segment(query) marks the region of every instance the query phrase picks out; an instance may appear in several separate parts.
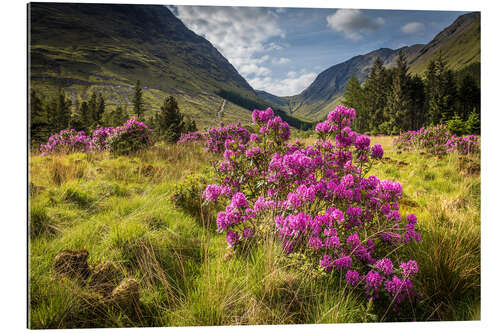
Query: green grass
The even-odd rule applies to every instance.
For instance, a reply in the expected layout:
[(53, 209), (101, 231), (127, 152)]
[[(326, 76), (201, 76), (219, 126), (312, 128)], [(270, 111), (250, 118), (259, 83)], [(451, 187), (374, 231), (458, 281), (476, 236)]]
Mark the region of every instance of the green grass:
[[(113, 157), (105, 153), (44, 156), (30, 155), (30, 214), (29, 281), (30, 301), (29, 324), (32, 328), (112, 327), (259, 324), (325, 323), (389, 321), (394, 319), (372, 309), (363, 294), (346, 289), (336, 275), (322, 276), (306, 274), (291, 267), (275, 239), (267, 238), (234, 253), (229, 250), (224, 236), (216, 233), (213, 226), (214, 212), (206, 211), (203, 215), (192, 211), (197, 204), (180, 206), (174, 201), (173, 192), (188, 179), (210, 179), (209, 165), (211, 157), (196, 145), (160, 145), (131, 156)], [(480, 318), (480, 174), (467, 172), (470, 163), (479, 163), (479, 159), (465, 160), (455, 155), (437, 158), (417, 153), (398, 153), (391, 147), (391, 137), (376, 137), (373, 142), (383, 144), (386, 159), (375, 165), (371, 173), (382, 178), (401, 181), (405, 193), (400, 203), (402, 215), (415, 212), (424, 241), (408, 248), (408, 256), (418, 260), (420, 270), (415, 282), (422, 296), (409, 320), (476, 320)], [(68, 278), (58, 278), (51, 272), (55, 254), (66, 249), (89, 251), (89, 264), (92, 268), (103, 261), (112, 261), (124, 275), (139, 281), (140, 304), (134, 311), (113, 309), (101, 305), (91, 287)]]

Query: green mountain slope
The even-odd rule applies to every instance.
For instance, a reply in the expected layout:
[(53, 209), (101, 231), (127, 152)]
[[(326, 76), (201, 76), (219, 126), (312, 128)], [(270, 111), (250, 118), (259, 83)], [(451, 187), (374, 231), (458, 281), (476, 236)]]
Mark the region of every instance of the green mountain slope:
[(417, 44), (396, 50), (384, 48), (362, 55), (356, 56), (342, 63), (333, 66), (320, 73), (310, 86), (301, 93), (295, 96), (279, 97), (263, 92), (257, 92), (260, 98), (278, 105), (294, 116), (304, 119), (315, 120), (321, 119), (340, 102), (349, 78), (354, 75), (363, 83), (377, 57), (381, 58), (385, 66), (389, 68), (395, 65), (399, 50), (403, 51), (407, 58), (411, 73), (423, 74), (428, 63), (440, 50), (448, 62), (451, 69), (462, 70), (480, 62), (480, 13), (474, 12), (459, 17), (448, 27), (441, 32), (428, 44)]
[[(128, 105), (130, 111), (134, 84), (138, 79), (142, 83), (147, 106), (147, 116), (158, 110), (165, 96), (172, 94), (177, 97), (182, 112), (191, 115), (201, 126), (210, 125), (218, 121), (216, 115), (224, 100), (216, 94), (220, 89), (231, 91), (251, 100), (259, 100), (254, 90), (227, 60), (207, 40), (191, 31), (164, 6), (149, 5), (83, 4), (57, 3), (31, 3), (29, 9), (30, 31), (30, 85), (46, 94), (52, 93), (59, 87), (64, 88), (74, 100), (87, 98), (92, 91), (103, 92), (109, 110), (118, 104)], [(249, 121), (251, 115), (247, 109), (227, 102), (222, 121)]]
[(409, 59), (410, 71), (417, 73), (423, 73), (429, 61), (440, 51), (447, 60), (450, 68), (457, 70), (462, 69), (472, 64), (480, 61), (480, 12), (473, 12), (462, 15), (455, 20), (451, 25), (442, 31), (429, 43), (419, 50), (417, 56), (413, 59)]

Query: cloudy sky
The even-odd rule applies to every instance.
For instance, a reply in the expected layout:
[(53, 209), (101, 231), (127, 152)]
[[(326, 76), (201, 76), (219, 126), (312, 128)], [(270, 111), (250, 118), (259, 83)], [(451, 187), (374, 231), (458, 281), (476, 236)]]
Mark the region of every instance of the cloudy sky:
[(453, 22), (457, 17), (466, 12), (450, 11), (416, 11), (296, 8), (228, 7), (202, 6), (168, 6), (173, 12), (190, 29), (209, 40), (235, 67), (254, 89), (263, 90), (279, 96), (286, 96), (298, 94), (310, 84), (320, 72), (336, 64), (340, 63), (360, 54), (364, 54), (383, 47), (395, 49), (403, 46), (429, 42), (438, 33)]

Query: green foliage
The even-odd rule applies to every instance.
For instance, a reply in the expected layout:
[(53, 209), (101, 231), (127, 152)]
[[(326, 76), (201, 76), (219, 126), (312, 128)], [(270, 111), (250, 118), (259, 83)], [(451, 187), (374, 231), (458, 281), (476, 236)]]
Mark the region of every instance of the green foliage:
[(391, 90), (387, 97), (387, 104), (385, 110), (385, 117), (387, 120), (383, 127), (384, 131), (382, 133), (394, 135), (402, 131), (406, 131), (410, 129), (411, 118), (410, 117), (410, 105), (411, 103), (409, 91), (409, 80), (408, 67), (406, 57), (400, 49), (398, 56), (397, 65), (393, 72), (392, 79), (392, 85)]
[(45, 203), (41, 202), (38, 202), (30, 205), (29, 233), (31, 238), (44, 234), (50, 233), (54, 231), (54, 230), (51, 226), (52, 221), (48, 215), (47, 211), (47, 207)]
[(387, 91), (390, 86), (390, 77), (387, 71), (384, 67), (380, 58), (377, 58), (371, 69), (370, 73), (365, 82), (363, 88), (365, 94), (366, 106), (366, 112), (364, 109), (362, 113), (370, 115), (369, 124), (370, 129), (376, 129), (378, 125), (386, 121), (384, 114), (384, 110), (387, 99)]
[(174, 143), (178, 141), (181, 134), (185, 129), (184, 117), (180, 111), (176, 99), (172, 96), (168, 96), (170, 97), (165, 98), (164, 102), (158, 113), (156, 114), (154, 123), (156, 135), (159, 139), (164, 140), (167, 142)]
[(129, 118), (128, 111), (127, 113), (126, 107), (120, 106), (122, 105), (117, 105), (115, 109), (111, 112), (111, 121), (110, 125), (115, 127), (120, 125), (126, 122)]
[(138, 118), (141, 121), (145, 120), (144, 119), (144, 105), (143, 94), (139, 79), (137, 81), (134, 90), (134, 94), (132, 102), (133, 104), (133, 109), (134, 113)]
[(49, 129), (49, 124), (48, 119), (47, 110), (44, 106), (42, 98), (34, 89), (30, 90), (29, 100), (30, 114), (29, 113), (30, 125), (30, 135), (31, 143), (39, 143), (43, 142), (47, 140), (50, 134)]
[(471, 133), (468, 128), (466, 122), (462, 120), (458, 114), (455, 114), (454, 117), (446, 122), (447, 126), (447, 129), (453, 134), (460, 136)]
[(428, 115), (430, 123), (438, 124), (439, 123), (445, 122), (453, 117), (456, 109), (457, 96), (455, 79), (452, 71), (448, 67), (447, 62), (441, 52), (429, 64), (426, 72)]
[(364, 96), (359, 80), (356, 76), (352, 76), (347, 83), (345, 90), (343, 104), (348, 107), (354, 108), (357, 112), (357, 116), (354, 122), (354, 130), (360, 133), (364, 133), (368, 130), (369, 126), (368, 122), (369, 116), (366, 112)]
[(470, 114), (465, 124), (467, 131), (467, 133), (472, 134), (480, 134), (480, 117), (477, 112), (475, 108)]
[(109, 151), (116, 155), (127, 155), (147, 148), (153, 144), (151, 136), (151, 131), (144, 123), (137, 121), (134, 117), (121, 126), (115, 129), (113, 133), (106, 138), (106, 143), (109, 148)]
[(203, 215), (203, 221), (207, 221), (211, 215), (213, 215), (215, 211), (210, 205), (203, 205), (204, 200), (202, 197), (203, 192), (207, 185), (210, 184), (210, 179), (204, 172), (199, 174), (192, 174), (188, 176), (181, 182), (174, 185), (171, 198), (174, 205), (189, 214), (196, 217), (201, 218)]

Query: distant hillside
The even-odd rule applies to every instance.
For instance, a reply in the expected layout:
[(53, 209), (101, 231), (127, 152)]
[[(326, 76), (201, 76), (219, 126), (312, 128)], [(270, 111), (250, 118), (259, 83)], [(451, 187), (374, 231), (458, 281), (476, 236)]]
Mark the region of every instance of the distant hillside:
[(356, 56), (342, 63), (333, 66), (320, 73), (310, 86), (297, 96), (279, 97), (263, 92), (257, 92), (260, 98), (280, 106), (293, 115), (304, 119), (317, 120), (321, 118), (339, 104), (349, 78), (354, 75), (363, 83), (377, 57), (381, 58), (385, 66), (389, 68), (395, 65), (399, 50), (403, 51), (407, 58), (411, 72), (421, 74), (425, 71), (427, 64), (439, 51), (443, 53), (452, 69), (459, 70), (467, 68), (478, 68), (472, 65), (480, 62), (480, 14), (476, 12), (460, 16), (448, 27), (441, 32), (427, 45), (417, 44), (397, 49), (382, 48), (363, 55)]
[(480, 61), (480, 12), (474, 12), (466, 14), (460, 16), (448, 27), (435, 36), (433, 40), (420, 49), (414, 59), (409, 59), (410, 71), (417, 73), (422, 73), (425, 69), (429, 61), (440, 51), (448, 61), (450, 68), (457, 70), (462, 69), (467, 66)]
[[(29, 8), (30, 30), (30, 85), (48, 95), (60, 87), (71, 94), (72, 100), (86, 98), (94, 91), (102, 92), (107, 100), (107, 110), (119, 104), (131, 105), (130, 101), (136, 81), (141, 80), (149, 114), (159, 109), (164, 97), (173, 93), (178, 99), (181, 110), (203, 125), (210, 125), (219, 120), (216, 116), (223, 99), (216, 93), (221, 90), (230, 91), (251, 100), (260, 101), (253, 89), (229, 62), (207, 40), (191, 31), (164, 6), (152, 5), (88, 4), (65, 3), (30, 3)], [(233, 103), (227, 103), (222, 121), (249, 121), (251, 113), (246, 109)]]

